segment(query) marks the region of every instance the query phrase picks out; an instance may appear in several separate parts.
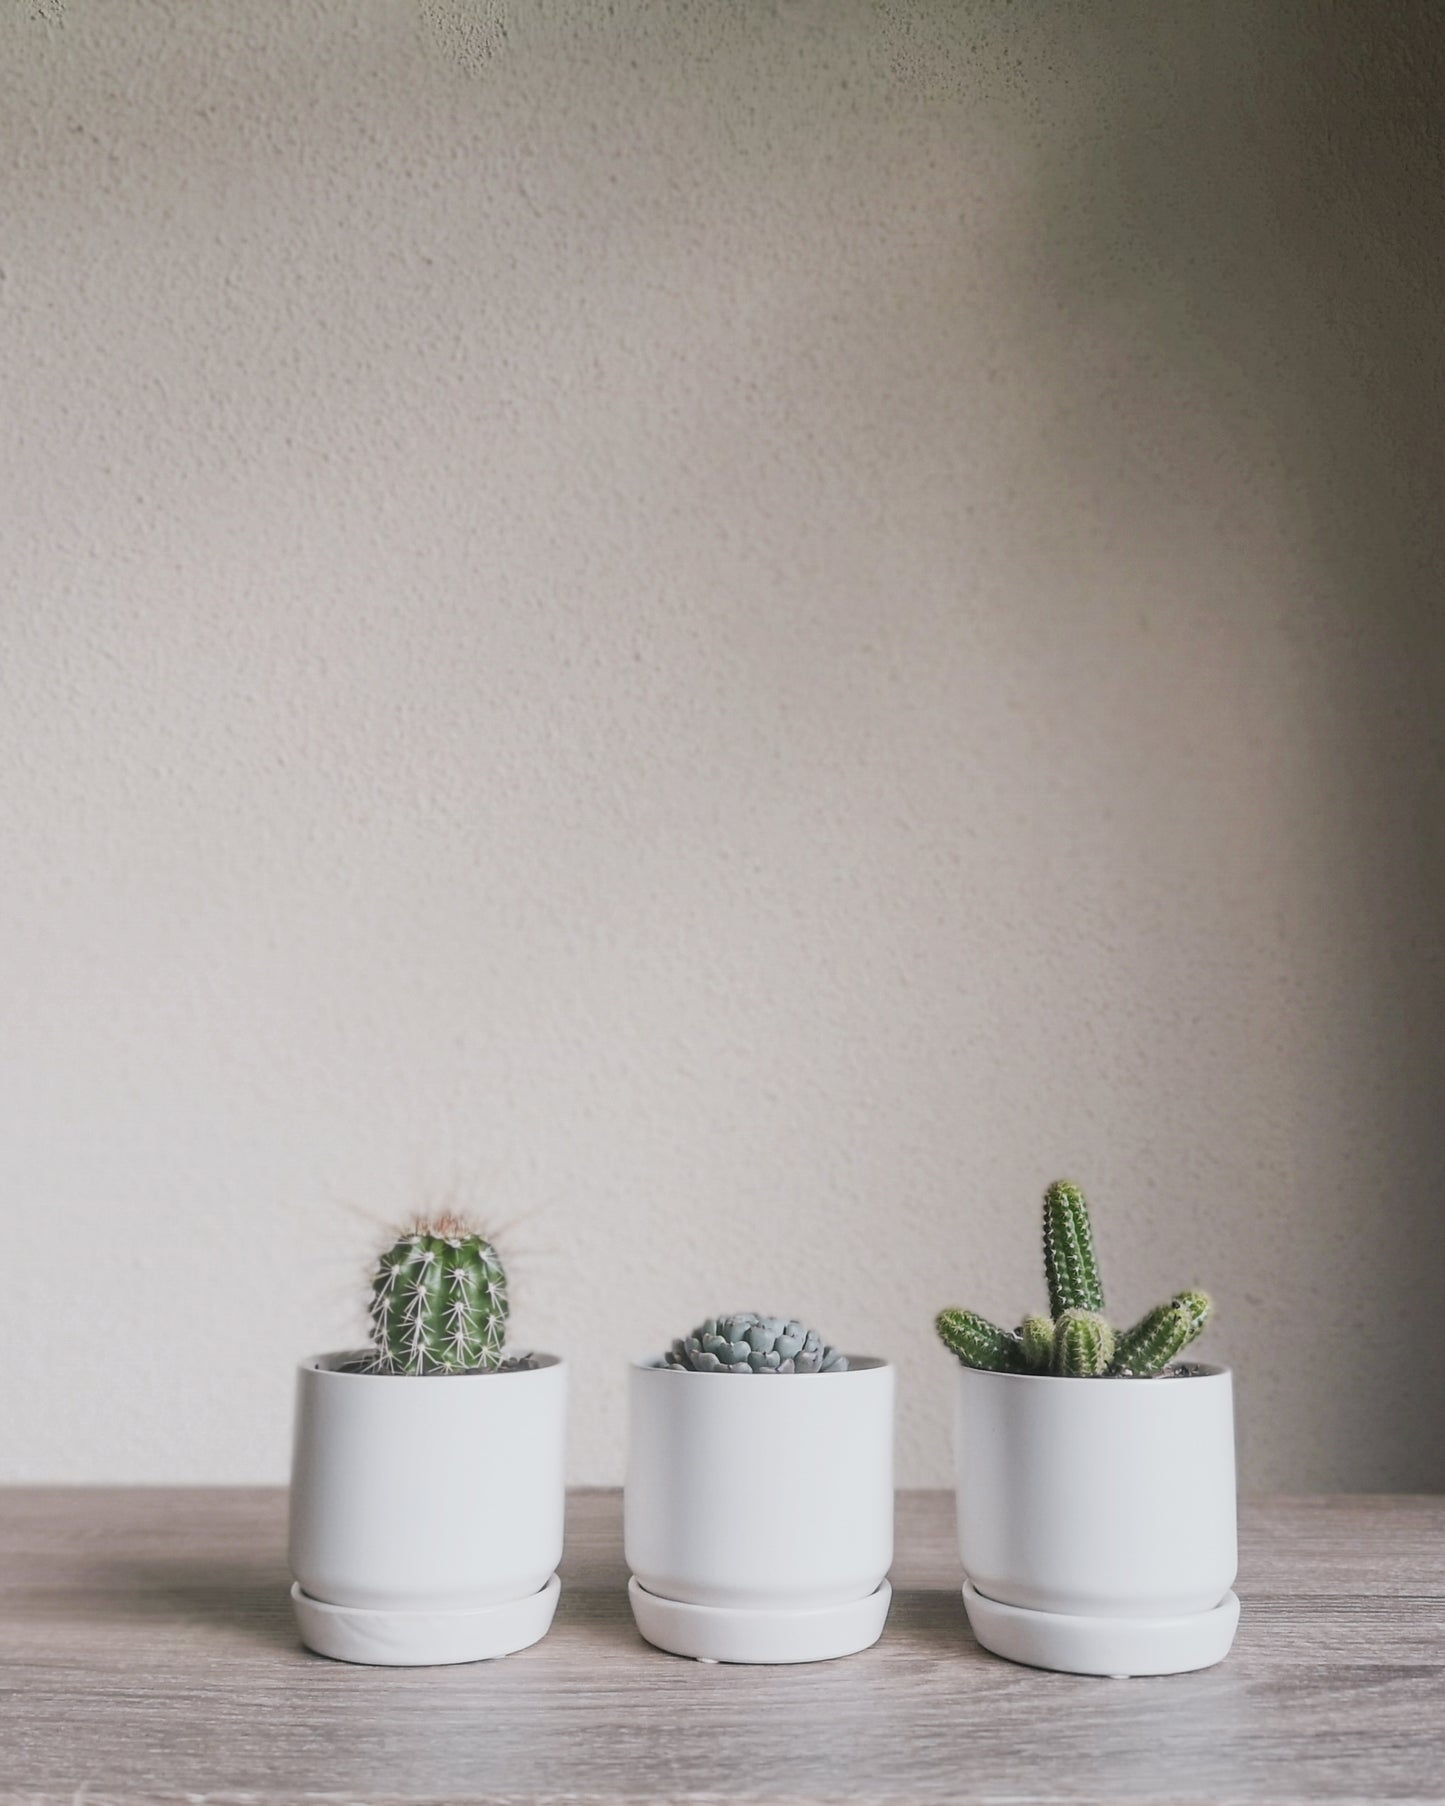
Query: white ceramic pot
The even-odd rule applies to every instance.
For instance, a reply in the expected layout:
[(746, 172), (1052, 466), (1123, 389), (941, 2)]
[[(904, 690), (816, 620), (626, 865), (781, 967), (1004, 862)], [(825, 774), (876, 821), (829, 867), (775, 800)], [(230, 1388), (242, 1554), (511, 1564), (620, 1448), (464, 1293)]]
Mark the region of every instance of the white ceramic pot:
[(956, 1379), (956, 1498), (959, 1541), (970, 1620), (984, 1646), (1035, 1665), (1096, 1673), (1162, 1673), (1209, 1665), (1227, 1653), (1237, 1624), (1238, 1602), (1231, 1590), (1237, 1567), (1232, 1382), (1229, 1371), (1210, 1367), (1180, 1378), (1082, 1379), (992, 1373), (959, 1366)]
[(886, 1578), (893, 1550), (893, 1366), (876, 1358), (852, 1357), (844, 1373), (772, 1376), (690, 1372), (643, 1358), (630, 1369), (630, 1428), (625, 1500), (625, 1540), (634, 1613), (643, 1636), (661, 1648), (704, 1660), (773, 1662), (827, 1659), (868, 1647), (881, 1633), (891, 1595)]
[(340, 1659), (401, 1665), (481, 1659), (527, 1646), (546, 1632), (556, 1605), (565, 1501), (566, 1367), (557, 1357), (538, 1354), (529, 1370), (455, 1375), (395, 1376), (342, 1371), (351, 1356), (341, 1354), (305, 1360), (298, 1369), (290, 1515), (290, 1559), (298, 1620), (307, 1646)]

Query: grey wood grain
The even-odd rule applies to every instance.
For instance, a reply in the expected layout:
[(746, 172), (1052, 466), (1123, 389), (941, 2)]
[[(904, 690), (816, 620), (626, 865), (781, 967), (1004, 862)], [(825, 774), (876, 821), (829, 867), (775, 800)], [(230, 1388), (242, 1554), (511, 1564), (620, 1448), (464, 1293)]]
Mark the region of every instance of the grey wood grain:
[(374, 1671), (325, 1662), (299, 1649), (285, 1596), (283, 1495), (274, 1491), (14, 1490), (0, 1494), (0, 1796), (9, 1806), (83, 1802), (389, 1803), (553, 1801), (931, 1802), (1445, 1801), (1445, 1498), (1266, 1500), (1242, 1511), (1242, 1630), (1230, 1661), (1202, 1675), (1122, 1682), (1047, 1675), (1002, 1663), (977, 1649), (963, 1617), (948, 1495), (901, 1495), (894, 1610), (882, 1644), (848, 1661), (779, 1670), (700, 1666), (655, 1652), (637, 1638), (626, 1605), (617, 1495), (582, 1492), (571, 1499), (563, 1597), (554, 1631), (540, 1646), (500, 1662), (448, 1669)]

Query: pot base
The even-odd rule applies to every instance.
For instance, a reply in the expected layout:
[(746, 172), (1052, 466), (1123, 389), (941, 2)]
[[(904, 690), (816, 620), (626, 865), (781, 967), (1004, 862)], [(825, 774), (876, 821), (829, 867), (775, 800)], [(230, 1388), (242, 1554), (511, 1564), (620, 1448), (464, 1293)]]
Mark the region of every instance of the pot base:
[(638, 1630), (646, 1640), (662, 1650), (699, 1661), (750, 1664), (802, 1663), (840, 1658), (870, 1647), (881, 1635), (891, 1601), (891, 1587), (886, 1578), (874, 1593), (839, 1606), (801, 1611), (709, 1607), (670, 1600), (651, 1593), (630, 1576), (629, 1598)]
[(1234, 1642), (1241, 1606), (1231, 1589), (1217, 1607), (1199, 1614), (1155, 1620), (1092, 1617), (1047, 1612), (1010, 1606), (983, 1596), (965, 1579), (962, 1590), (970, 1625), (982, 1647), (1013, 1662), (1053, 1671), (1120, 1678), (1189, 1672), (1212, 1666), (1224, 1658)]
[(560, 1593), (560, 1581), (555, 1573), (537, 1594), (472, 1611), (395, 1611), (344, 1607), (317, 1601), (293, 1583), (291, 1596), (302, 1642), (315, 1653), (336, 1660), (365, 1665), (400, 1666), (446, 1665), (491, 1659), (519, 1651), (541, 1640), (551, 1625)]

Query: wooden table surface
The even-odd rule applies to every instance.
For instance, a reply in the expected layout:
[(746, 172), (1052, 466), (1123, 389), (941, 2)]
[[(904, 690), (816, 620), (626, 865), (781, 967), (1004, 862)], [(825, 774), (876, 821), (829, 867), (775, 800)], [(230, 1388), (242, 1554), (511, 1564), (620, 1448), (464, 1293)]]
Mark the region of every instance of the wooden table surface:
[(963, 1616), (948, 1494), (900, 1496), (894, 1608), (882, 1643), (837, 1663), (773, 1669), (698, 1665), (653, 1651), (636, 1636), (626, 1603), (617, 1494), (585, 1491), (571, 1498), (562, 1600), (553, 1632), (538, 1646), (499, 1662), (444, 1669), (381, 1670), (350, 1667), (311, 1656), (298, 1647), (286, 1595), (283, 1494), (274, 1491), (17, 1489), (0, 1493), (0, 1801), (31, 1806), (148, 1802), (748, 1801), (1445, 1801), (1445, 1498), (1327, 1498), (1257, 1502), (1242, 1509), (1241, 1634), (1229, 1661), (1200, 1675), (1116, 1682), (1046, 1674), (1007, 1664), (979, 1651)]

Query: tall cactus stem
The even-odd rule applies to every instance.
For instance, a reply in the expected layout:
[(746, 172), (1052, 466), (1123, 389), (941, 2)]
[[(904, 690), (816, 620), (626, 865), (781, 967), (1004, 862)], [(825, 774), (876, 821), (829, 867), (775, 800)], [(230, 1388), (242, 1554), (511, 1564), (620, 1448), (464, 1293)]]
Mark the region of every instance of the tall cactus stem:
[(964, 1365), (986, 1371), (1019, 1372), (1024, 1365), (1019, 1336), (1002, 1328), (974, 1312), (958, 1309), (945, 1309), (938, 1314), (935, 1325), (939, 1337)]
[(1044, 1195), (1043, 1228), (1045, 1270), (1052, 1316), (1057, 1320), (1065, 1311), (1078, 1310), (1101, 1314), (1105, 1307), (1088, 1206), (1080, 1187), (1063, 1179), (1050, 1185)]

